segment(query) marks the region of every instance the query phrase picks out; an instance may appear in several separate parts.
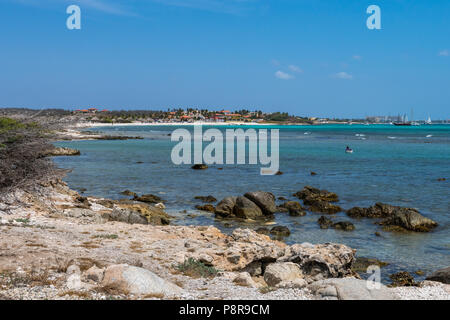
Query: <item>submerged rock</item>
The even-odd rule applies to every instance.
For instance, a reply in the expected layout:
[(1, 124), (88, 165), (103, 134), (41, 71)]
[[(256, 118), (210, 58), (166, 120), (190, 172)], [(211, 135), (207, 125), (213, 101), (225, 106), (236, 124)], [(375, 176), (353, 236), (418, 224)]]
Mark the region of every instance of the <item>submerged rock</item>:
[(258, 234), (268, 235), (270, 234), (270, 230), (268, 228), (264, 227), (261, 227), (255, 230)]
[(205, 204), (207, 205), (199, 205), (195, 206), (196, 209), (202, 211), (211, 212), (215, 212), (215, 208), (214, 206), (210, 204)]
[(332, 202), (336, 202), (340, 201), (336, 193), (330, 192), (326, 190), (320, 190), (320, 189), (309, 186), (305, 186), (302, 190), (294, 194), (294, 196), (300, 199), (305, 200), (308, 202), (313, 202), (319, 200), (319, 201)]
[(392, 281), (392, 283), (388, 286), (392, 287), (396, 287), (413, 286), (419, 286), (417, 285), (419, 284), (414, 281), (414, 277), (408, 272), (399, 272), (389, 276), (389, 277)]
[(354, 227), (353, 223), (346, 221), (341, 221), (343, 222), (338, 222), (333, 224), (332, 226), (334, 229), (346, 231), (351, 231), (355, 230), (355, 225)]
[(329, 202), (323, 201), (318, 200), (311, 203), (310, 204), (309, 210), (313, 212), (324, 213), (330, 214), (334, 214), (342, 211), (342, 207), (333, 204), (327, 203)]
[(276, 213), (289, 213), (289, 210), (286, 208), (281, 206), (277, 206), (276, 209)]
[(141, 196), (139, 196), (135, 195), (133, 199), (135, 201), (143, 202), (148, 203), (160, 203), (165, 201), (161, 199), (161, 198), (155, 195), (151, 194), (145, 194)]
[(120, 193), (122, 195), (128, 196), (137, 197), (137, 194), (136, 193), (129, 190), (125, 190)]
[(288, 228), (284, 226), (276, 226), (270, 229), (270, 234), (278, 236), (285, 237), (289, 236), (291, 232), (290, 232), (289, 228)]
[(321, 216), (317, 221), (320, 226), (321, 229), (327, 229), (331, 226), (333, 225), (333, 221), (330, 219), (324, 216)]
[(195, 199), (200, 200), (203, 202), (210, 203), (218, 202), (216, 201), (218, 200), (214, 197), (210, 195), (206, 196), (196, 196)]
[(205, 164), (196, 164), (191, 167), (191, 168), (195, 170), (203, 170), (208, 169), (208, 166)]
[(347, 231), (351, 231), (355, 229), (355, 227), (351, 222), (343, 221), (338, 222), (334, 223), (333, 222), (332, 220), (324, 216), (321, 216), (317, 221), (321, 229), (327, 229), (331, 227), (332, 228), (339, 230)]
[(367, 272), (367, 268), (370, 266), (377, 266), (381, 268), (386, 266), (390, 264), (389, 263), (378, 260), (379, 259), (361, 257), (357, 257), (354, 261), (352, 265), (352, 270), (356, 272), (365, 273)]
[(304, 209), (298, 201), (288, 201), (281, 205), (281, 207), (286, 208), (291, 216), (302, 216), (306, 215), (306, 212), (304, 210)]

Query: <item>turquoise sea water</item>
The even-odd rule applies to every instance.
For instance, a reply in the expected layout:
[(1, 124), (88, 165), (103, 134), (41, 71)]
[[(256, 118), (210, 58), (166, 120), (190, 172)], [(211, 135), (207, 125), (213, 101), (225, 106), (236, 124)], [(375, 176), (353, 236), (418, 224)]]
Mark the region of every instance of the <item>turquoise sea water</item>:
[[(166, 201), (167, 211), (177, 217), (174, 224), (199, 225), (214, 225), (226, 232), (230, 232), (243, 223), (226, 225), (224, 221), (214, 219), (213, 215), (195, 210), (195, 205), (200, 204), (193, 196), (210, 194), (219, 199), (232, 195), (241, 195), (248, 191), (263, 190), (294, 200), (292, 194), (308, 185), (326, 189), (337, 193), (340, 197), (339, 205), (346, 209), (356, 206), (369, 206), (377, 202), (417, 208), (424, 215), (438, 222), (440, 226), (432, 232), (400, 234), (384, 232), (371, 220), (357, 220), (349, 218), (342, 211), (332, 218), (337, 221), (352, 221), (356, 227), (355, 231), (320, 230), (317, 221), (321, 214), (308, 212), (305, 217), (291, 217), (286, 214), (276, 214), (276, 223), (288, 226), (292, 233), (285, 242), (309, 242), (313, 243), (334, 242), (346, 244), (357, 250), (359, 256), (372, 257), (392, 263), (382, 270), (383, 280), (387, 279), (388, 274), (402, 270), (415, 271), (420, 269), (427, 273), (450, 265), (450, 125), (425, 125), (417, 127), (398, 127), (387, 125), (324, 125), (320, 126), (277, 126), (263, 127), (280, 129), (280, 170), (285, 174), (278, 176), (260, 176), (259, 171), (260, 165), (212, 165), (208, 170), (200, 171), (193, 170), (187, 165), (178, 166), (171, 163), (171, 151), (176, 142), (171, 142), (168, 134), (178, 127), (170, 126), (146, 126), (104, 127), (95, 129), (109, 134), (140, 135), (145, 140), (60, 142), (58, 145), (81, 149), (81, 157), (58, 157), (54, 159), (61, 168), (74, 169), (65, 177), (70, 187), (76, 189), (87, 188), (86, 195), (119, 199), (124, 197), (118, 194), (126, 188), (138, 193), (151, 193), (160, 195)], [(344, 149), (348, 145), (356, 151), (352, 154), (345, 154)], [(261, 226), (256, 223), (246, 223), (245, 227), (256, 228)], [(184, 209), (199, 216), (189, 219)], [(377, 230), (382, 234), (381, 238), (374, 235)], [(317, 172), (317, 176), (310, 176), (311, 171)], [(438, 182), (438, 178), (448, 179)]]

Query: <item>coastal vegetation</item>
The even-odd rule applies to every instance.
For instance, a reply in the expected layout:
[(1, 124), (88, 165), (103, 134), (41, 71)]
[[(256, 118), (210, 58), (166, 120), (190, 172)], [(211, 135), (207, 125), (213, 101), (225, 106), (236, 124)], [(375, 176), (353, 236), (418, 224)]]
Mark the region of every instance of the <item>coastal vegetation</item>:
[(1, 117), (0, 120), (0, 190), (1, 192), (19, 187), (24, 187), (48, 177), (56, 172), (50, 161), (42, 156), (51, 146), (48, 143), (46, 131), (37, 123), (32, 121), (19, 121), (11, 118)]
[(202, 262), (192, 258), (190, 258), (179, 264), (174, 268), (183, 274), (194, 278), (205, 277), (214, 277), (220, 272), (212, 266), (209, 266)]

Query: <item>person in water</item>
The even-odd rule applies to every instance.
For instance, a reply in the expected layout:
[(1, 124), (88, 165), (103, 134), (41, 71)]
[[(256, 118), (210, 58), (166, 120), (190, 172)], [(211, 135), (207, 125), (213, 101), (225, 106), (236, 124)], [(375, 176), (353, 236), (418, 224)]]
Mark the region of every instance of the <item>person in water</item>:
[(350, 151), (354, 151), (348, 146), (346, 146), (346, 150), (347, 152)]

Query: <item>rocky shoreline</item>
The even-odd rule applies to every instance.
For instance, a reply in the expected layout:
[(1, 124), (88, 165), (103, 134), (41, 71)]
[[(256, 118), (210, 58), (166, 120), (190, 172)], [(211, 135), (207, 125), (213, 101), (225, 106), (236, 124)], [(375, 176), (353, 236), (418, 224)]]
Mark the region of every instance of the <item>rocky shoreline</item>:
[[(138, 195), (128, 190), (123, 193), (131, 199), (114, 200), (83, 196), (72, 190), (59, 178), (37, 183), (25, 189), (16, 189), (0, 196), (0, 299), (214, 299), (297, 300), (396, 299), (450, 299), (449, 269), (440, 270), (427, 281), (417, 283), (401, 273), (393, 281), (397, 286), (391, 288), (383, 285), (371, 290), (355, 271), (367, 269), (368, 265), (382, 265), (379, 261), (356, 259), (356, 251), (346, 245), (329, 243), (319, 244), (304, 243), (289, 245), (275, 239), (290, 233), (286, 227), (276, 226), (269, 230), (261, 227), (258, 231), (237, 228), (228, 236), (213, 226), (171, 226), (172, 217), (164, 211), (164, 201), (155, 195)], [(274, 214), (283, 212), (293, 216), (302, 216), (308, 210), (325, 214), (318, 221), (321, 228), (338, 228), (351, 231), (351, 223), (344, 221), (334, 222), (326, 217), (342, 210), (336, 203), (340, 200), (336, 194), (311, 187), (306, 187), (293, 196), (304, 202), (289, 201), (277, 206), (274, 195), (268, 192), (256, 191), (218, 201), (213, 196), (196, 197), (205, 204), (196, 208), (210, 212), (222, 219), (257, 219), (271, 220)], [(380, 218), (382, 226), (410, 232), (426, 232), (436, 226), (434, 222), (422, 216), (414, 209), (377, 204), (369, 208), (354, 208), (347, 211), (349, 218)], [(116, 137), (104, 136), (69, 128), (55, 134), (54, 140), (116, 139)], [(41, 156), (75, 156), (80, 154), (78, 150), (56, 147)], [(121, 139), (140, 137), (117, 137)]]
[(237, 229), (230, 235), (225, 235), (214, 227), (170, 225), (171, 217), (165, 213), (162, 206), (131, 200), (112, 200), (81, 196), (60, 180), (38, 185), (29, 191), (19, 191), (3, 196), (0, 206), (0, 228), (2, 235), (0, 242), (0, 299), (264, 299), (446, 299), (450, 299), (450, 285), (437, 282), (424, 281), (415, 287), (368, 289), (365, 280), (361, 280), (352, 268), (355, 261), (355, 250), (341, 244), (295, 244), (290, 246), (248, 229)]

